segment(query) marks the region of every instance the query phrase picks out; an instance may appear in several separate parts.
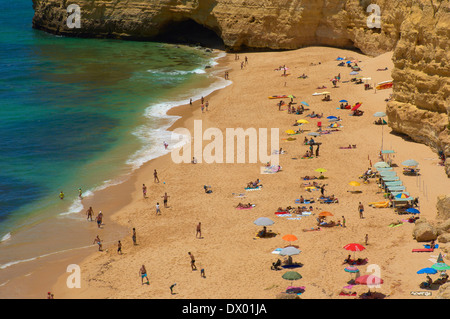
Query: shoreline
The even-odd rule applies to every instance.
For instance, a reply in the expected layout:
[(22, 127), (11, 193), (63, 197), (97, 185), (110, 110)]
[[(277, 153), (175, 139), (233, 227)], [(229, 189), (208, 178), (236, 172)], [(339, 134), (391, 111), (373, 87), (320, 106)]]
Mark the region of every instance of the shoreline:
[[(17, 264), (25, 263), (23, 266), (29, 261), (36, 263), (35, 270), (31, 273), (10, 279), (0, 284), (0, 297), (5, 298), (9, 295), (11, 295), (11, 291), (3, 293), (2, 286), (6, 286), (13, 281), (15, 286), (11, 287), (12, 291), (20, 291), (23, 296), (13, 296), (13, 298), (39, 298), (38, 295), (46, 296), (44, 292), (50, 288), (42, 288), (42, 282), (50, 283), (50, 287), (55, 286), (60, 279), (54, 277), (55, 271), (62, 274), (59, 276), (66, 278), (69, 274), (66, 270), (67, 266), (71, 264), (81, 264), (85, 259), (94, 254), (91, 249), (96, 247), (91, 245), (88, 246), (71, 248), (66, 250), (58, 251), (31, 258), (17, 261)], [(170, 156), (170, 153), (159, 156), (145, 162), (135, 169), (123, 176), (117, 176), (112, 179), (121, 179), (121, 181), (94, 191), (92, 195), (85, 198), (82, 202), (83, 207), (82, 211), (70, 214), (84, 214), (88, 206), (101, 207), (102, 212), (109, 212), (105, 215), (103, 224), (107, 225), (108, 231), (114, 234), (120, 234), (124, 237), (124, 226), (119, 223), (113, 221), (113, 216), (126, 206), (131, 203), (132, 199), (131, 193), (135, 190), (133, 186), (141, 171), (155, 163), (163, 161)], [(175, 122), (166, 129), (170, 132), (179, 127), (186, 127), (186, 125), (192, 118), (195, 109), (191, 108), (189, 104), (183, 104), (170, 108), (165, 115), (180, 117), (174, 121)], [(226, 63), (219, 61), (227, 57), (224, 51), (214, 50), (225, 55), (212, 59), (215, 63), (211, 70), (223, 67)], [(35, 276), (39, 278), (39, 283), (30, 285), (29, 278)], [(218, 91), (224, 88), (219, 88), (212, 91), (209, 95), (205, 95), (205, 97), (212, 97)], [(93, 239), (97, 231), (90, 230)], [(110, 196), (114, 198), (114, 202), (112, 205), (109, 200)], [(192, 104), (199, 104), (195, 100)], [(156, 165), (160, 167), (161, 163)], [(47, 269), (50, 265), (51, 269)], [(37, 293), (40, 289), (41, 293)]]
[[(111, 206), (106, 220), (123, 227), (124, 255), (120, 256), (116, 253), (114, 244), (108, 244), (108, 252), (98, 253), (95, 246), (81, 262), (82, 288), (77, 290), (64, 288), (68, 273), (61, 271), (50, 291), (55, 292), (55, 298), (174, 298), (178, 299), (233, 298), (274, 298), (288, 283), (280, 277), (282, 273), (270, 270), (270, 265), (277, 257), (269, 252), (288, 243), (280, 238), (287, 233), (298, 235), (302, 254), (293, 258), (305, 264), (299, 271), (303, 277), (299, 285), (307, 287), (304, 298), (339, 298), (337, 289), (348, 281), (348, 274), (343, 271), (339, 261), (348, 255), (341, 247), (349, 241), (362, 242), (366, 231), (370, 231), (370, 243), (365, 254), (371, 263), (379, 264), (384, 275), (385, 285), (379, 290), (394, 298), (411, 298), (408, 291), (416, 285), (408, 271), (427, 261), (424, 255), (410, 255), (410, 249), (421, 245), (410, 238), (411, 229), (408, 224), (392, 230), (385, 226), (397, 216), (390, 210), (379, 210), (367, 207), (367, 203), (381, 198), (374, 184), (363, 186), (364, 192), (359, 195), (348, 195), (346, 184), (367, 169), (367, 157), (376, 162), (378, 147), (379, 127), (370, 126), (373, 120), (372, 113), (386, 108), (380, 105), (390, 91), (366, 92), (350, 83), (332, 91), (333, 102), (320, 102), (320, 98), (311, 97), (318, 80), (329, 85), (329, 78), (336, 70), (330, 57), (340, 54), (350, 54), (370, 63), (361, 65), (377, 76), (391, 76), (372, 72), (383, 63), (388, 63), (388, 55), (372, 58), (345, 50), (332, 48), (310, 47), (289, 52), (261, 53), (249, 53), (249, 68), (241, 71), (229, 53), (223, 63), (231, 68), (230, 73), (232, 84), (207, 96), (211, 103), (211, 113), (203, 115), (197, 105), (192, 111), (188, 104), (172, 108), (167, 114), (184, 114), (168, 130), (180, 127), (191, 129), (194, 119), (201, 118), (210, 127), (263, 127), (267, 125), (280, 128), (280, 146), (289, 153), (280, 159), (283, 170), (276, 174), (260, 176), (259, 164), (232, 165), (228, 164), (173, 164), (167, 154), (145, 163), (125, 183), (103, 190), (97, 197), (95, 207), (103, 201)], [(291, 159), (307, 149), (300, 143), (302, 136), (292, 143), (286, 140), (284, 131), (299, 117), (278, 111), (275, 106), (277, 100), (266, 100), (271, 94), (293, 94), (313, 105), (312, 110), (323, 111), (325, 116), (335, 113), (343, 117), (344, 131), (319, 137), (323, 144), (320, 157), (311, 160)], [(348, 223), (347, 229), (337, 228), (310, 233), (300, 232), (315, 225), (315, 216), (303, 217), (298, 221), (274, 217), (273, 212), (280, 206), (294, 205), (294, 200), (299, 194), (312, 197), (318, 194), (305, 192), (299, 185), (300, 176), (313, 175), (317, 167), (327, 167), (327, 192), (336, 194), (340, 201), (338, 206), (315, 205), (314, 214), (326, 209), (333, 212), (337, 218), (344, 214)], [(423, 182), (433, 186), (430, 196), (420, 200), (424, 218), (434, 219), (435, 194), (448, 185), (448, 180), (439, 180), (433, 184), (434, 177), (446, 174), (422, 159), (432, 156), (432, 151), (424, 145), (410, 142), (392, 134), (386, 128), (385, 145), (397, 150), (396, 156), (417, 156), (424, 174)], [(249, 192), (246, 196), (258, 206), (249, 211), (238, 211), (233, 208), (240, 199), (231, 196), (232, 192), (244, 192), (243, 185), (257, 177), (261, 178), (265, 188), (260, 192)], [(361, 118), (349, 117), (336, 107), (341, 95), (351, 97), (353, 103), (362, 98), (366, 114)], [(252, 222), (261, 215), (275, 220), (274, 231), (281, 236), (270, 239), (254, 239), (257, 228)], [(300, 73), (306, 70), (315, 84), (292, 77), (282, 78), (272, 70), (286, 61), (287, 66), (297, 65)], [(187, 251), (194, 251), (199, 267), (206, 267), (206, 278), (200, 278), (199, 272), (191, 271), (188, 261)], [(162, 216), (156, 216), (154, 206), (166, 190), (170, 196), (168, 209), (162, 208)], [(151, 285), (141, 285), (137, 272), (142, 263), (146, 264), (150, 277)], [(401, 176), (410, 193), (422, 194), (418, 181)], [(366, 204), (367, 216), (363, 221), (355, 216), (358, 199)], [(204, 226), (204, 238), (195, 239), (195, 226), (200, 220)], [(138, 230), (138, 246), (132, 247), (130, 229), (136, 226)], [(149, 200), (143, 200), (140, 188), (144, 181), (149, 188)], [(339, 150), (338, 146), (354, 143), (358, 144), (358, 150)], [(213, 185), (214, 194), (203, 194), (203, 184)], [(171, 295), (167, 287), (177, 282), (177, 294)], [(153, 183), (153, 169), (157, 169), (161, 183)], [(44, 297), (47, 290), (42, 288), (36, 295)], [(109, 202), (109, 198), (120, 199), (122, 204)], [(329, 59), (320, 65), (308, 65), (324, 59)], [(309, 127), (312, 131), (316, 122), (312, 121)], [(354, 287), (360, 292), (367, 287)], [(250, 268), (254, 273), (244, 276)]]

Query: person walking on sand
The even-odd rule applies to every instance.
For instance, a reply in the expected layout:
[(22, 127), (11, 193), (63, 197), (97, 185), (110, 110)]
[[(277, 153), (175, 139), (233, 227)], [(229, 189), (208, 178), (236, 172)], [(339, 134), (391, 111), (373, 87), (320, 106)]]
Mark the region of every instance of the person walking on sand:
[(188, 252), (189, 257), (190, 255), (191, 261), (191, 267), (193, 271), (196, 270), (197, 270), (195, 263), (195, 259), (192, 253), (191, 255), (191, 252)]
[(102, 248), (102, 244), (101, 240), (98, 235), (97, 235), (95, 239), (94, 240), (93, 244), (97, 243), (98, 245), (98, 249), (99, 251), (103, 251)]
[(147, 198), (147, 188), (145, 184), (143, 184), (142, 189), (143, 193), (143, 197), (146, 198)]
[(133, 230), (132, 237), (133, 245), (137, 245), (136, 236), (137, 238), (136, 234), (136, 231), (134, 227)]
[(167, 207), (168, 197), (171, 197), (167, 195), (167, 191), (164, 195), (163, 197), (162, 195), (164, 206), (166, 209), (168, 206)]
[(365, 245), (368, 245), (368, 234), (366, 234), (365, 237)]
[(156, 169), (154, 169), (154, 175), (153, 173), (154, 177), (154, 182), (158, 182), (159, 184), (159, 180)]
[(141, 276), (141, 284), (145, 284), (143, 283), (145, 277), (147, 281), (147, 284), (149, 284), (149, 280), (148, 278), (146, 269), (144, 265), (142, 265), (139, 271), (139, 275)]
[(159, 202), (157, 202), (156, 207), (156, 215), (161, 214), (161, 212)]
[(346, 220), (344, 216), (342, 216), (342, 227), (344, 227), (345, 229), (346, 225)]
[(120, 239), (118, 242), (118, 249), (117, 250), (118, 254), (122, 254), (122, 245)]
[(320, 187), (321, 195), (324, 196), (325, 186), (327, 185), (323, 185)]
[(319, 157), (319, 145), (317, 145), (316, 152), (315, 151), (316, 157)]
[(205, 103), (205, 110), (208, 111), (209, 102), (207, 100)]
[(86, 211), (87, 216), (87, 220), (93, 221), (93, 215), (94, 213), (92, 207), (88, 207), (90, 208)]
[(97, 221), (98, 228), (101, 228), (103, 215), (101, 211), (100, 211), (96, 218), (96, 223)]
[(359, 207), (358, 207), (360, 218), (361, 220), (363, 217), (364, 207), (362, 203), (360, 201), (359, 203)]
[(202, 238), (201, 231), (201, 223), (200, 221), (196, 228), (196, 239), (198, 234), (199, 238)]

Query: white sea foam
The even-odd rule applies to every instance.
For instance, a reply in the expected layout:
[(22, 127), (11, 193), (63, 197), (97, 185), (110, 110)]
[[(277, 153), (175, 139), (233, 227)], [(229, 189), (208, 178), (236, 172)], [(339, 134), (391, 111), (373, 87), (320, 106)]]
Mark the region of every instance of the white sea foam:
[[(215, 82), (205, 89), (197, 89), (186, 92), (185, 96), (181, 96), (176, 100), (168, 101), (150, 105), (146, 110), (144, 116), (150, 119), (160, 119), (164, 121), (165, 125), (156, 128), (150, 124), (138, 127), (133, 133), (142, 142), (143, 147), (129, 158), (126, 163), (131, 166), (133, 170), (138, 168), (147, 162), (153, 159), (164, 155), (170, 152), (175, 146), (170, 144), (167, 150), (164, 147), (164, 141), (169, 142), (174, 137), (187, 142), (184, 138), (168, 130), (180, 117), (176, 116), (167, 115), (167, 111), (174, 107), (187, 104), (190, 98), (194, 101), (200, 100), (202, 96), (206, 96), (217, 90), (224, 88), (233, 82), (217, 77)], [(180, 147), (184, 144), (180, 142), (175, 147)]]
[(205, 69), (197, 68), (198, 69), (190, 70), (177, 70), (173, 71), (157, 70), (148, 70), (146, 71), (154, 74), (169, 75), (174, 76), (172, 75), (177, 75), (196, 74), (204, 74), (206, 73)]
[(11, 233), (9, 232), (3, 236), (0, 241), (0, 242), (4, 242), (10, 239), (11, 237)]

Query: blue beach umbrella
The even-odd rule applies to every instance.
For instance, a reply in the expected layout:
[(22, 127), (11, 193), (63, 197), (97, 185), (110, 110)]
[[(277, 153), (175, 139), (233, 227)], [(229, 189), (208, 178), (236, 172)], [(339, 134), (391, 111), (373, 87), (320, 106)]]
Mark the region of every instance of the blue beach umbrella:
[(432, 268), (427, 267), (429, 268), (424, 268), (418, 271), (417, 274), (436, 274), (438, 271), (436, 269)]
[(353, 71), (349, 73), (351, 74), (349, 75), (355, 75), (360, 74), (358, 72), (354, 71)]
[(335, 116), (328, 116), (327, 119), (337, 119), (337, 117)]
[(345, 100), (341, 100), (338, 102), (343, 103), (347, 103), (349, 101)]
[(309, 106), (309, 104), (303, 101), (301, 102), (300, 103), (306, 106)]
[(344, 58), (340, 57), (339, 57), (335, 60), (339, 61), (344, 60)]
[(345, 62), (348, 64), (351, 64), (352, 62), (350, 60)]
[(420, 214), (420, 211), (414, 208), (409, 208), (405, 211), (410, 213), (413, 214)]

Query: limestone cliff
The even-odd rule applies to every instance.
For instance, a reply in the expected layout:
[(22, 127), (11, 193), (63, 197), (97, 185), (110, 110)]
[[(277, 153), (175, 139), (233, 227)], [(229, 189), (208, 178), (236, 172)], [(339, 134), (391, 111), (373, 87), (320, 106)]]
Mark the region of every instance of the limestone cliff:
[(387, 104), (387, 112), (389, 119), (389, 124), (395, 131), (407, 134), (414, 140), (428, 145), (437, 151), (443, 151), (446, 156), (446, 171), (450, 177), (450, 123), (449, 119), (450, 111), (449, 105), (450, 81), (450, 12), (449, 1), (428, 1), (416, 2), (411, 6), (410, 13), (401, 26), (401, 37), (396, 47), (393, 55), (394, 69), (392, 76), (394, 82), (393, 101)]
[[(65, 0), (33, 0), (34, 10), (33, 27), (57, 34), (84, 37), (102, 37), (149, 40), (165, 34), (170, 29), (176, 33), (190, 33), (185, 22), (190, 22), (209, 30), (223, 41), (224, 47), (230, 51), (244, 49), (296, 49), (304, 46), (321, 45), (358, 49), (369, 55), (377, 55), (395, 49), (393, 59), (396, 66), (392, 74), (394, 80), (393, 99), (388, 105), (387, 111), (390, 125), (395, 131), (409, 135), (415, 140), (426, 144), (438, 151), (444, 151), (447, 157), (446, 168), (450, 177), (450, 145), (448, 108), (449, 96), (449, 35), (450, 29), (449, 0), (234, 0), (78, 0), (74, 2)], [(69, 28), (66, 23), (69, 15), (66, 8), (72, 3), (77, 4), (81, 11), (81, 28)], [(371, 3), (380, 7), (381, 28), (370, 28), (367, 22), (369, 15), (365, 10)]]
[[(87, 37), (109, 37), (127, 39), (152, 39), (164, 32), (170, 27), (180, 22), (190, 20), (215, 32), (222, 40), (227, 50), (252, 49), (295, 49), (303, 46), (322, 45), (359, 49), (366, 54), (375, 55), (392, 50), (399, 37), (400, 23), (404, 17), (404, 6), (398, 4), (404, 1), (377, 0), (221, 0), (84, 0), (70, 1), (64, 0), (33, 0), (35, 15), (33, 19), (33, 26), (51, 33)], [(380, 5), (382, 29), (369, 28), (366, 21), (370, 14), (365, 11), (370, 2)], [(72, 3), (77, 4), (81, 11), (81, 28), (69, 28), (66, 23), (68, 15), (67, 8)]]

